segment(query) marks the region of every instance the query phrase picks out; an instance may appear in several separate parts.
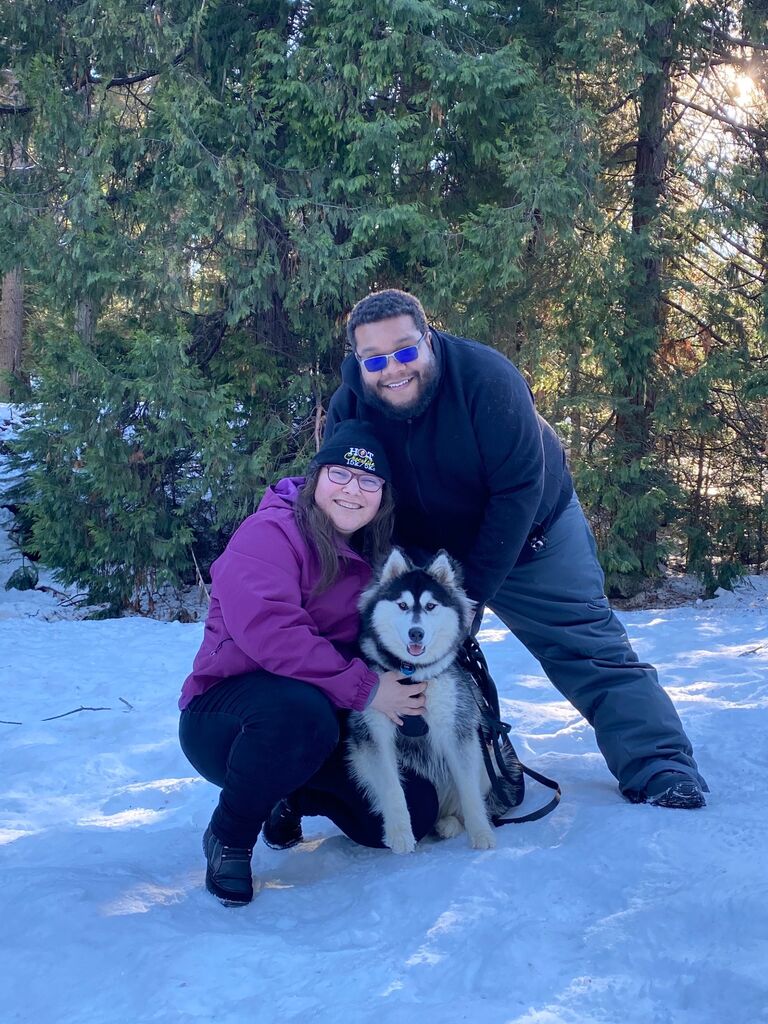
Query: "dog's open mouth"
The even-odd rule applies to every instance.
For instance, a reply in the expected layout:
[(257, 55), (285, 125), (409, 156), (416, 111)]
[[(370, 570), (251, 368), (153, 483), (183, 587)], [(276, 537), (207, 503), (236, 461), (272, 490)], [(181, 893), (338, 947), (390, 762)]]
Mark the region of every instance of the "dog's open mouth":
[(408, 652), (411, 657), (418, 657), (422, 655), (425, 651), (425, 645), (421, 644), (413, 643), (408, 643), (407, 648)]

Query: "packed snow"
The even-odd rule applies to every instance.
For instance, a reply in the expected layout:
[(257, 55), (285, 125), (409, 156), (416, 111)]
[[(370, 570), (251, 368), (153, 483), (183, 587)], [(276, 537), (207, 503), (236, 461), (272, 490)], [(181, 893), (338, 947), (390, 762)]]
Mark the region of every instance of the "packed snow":
[[(480, 1021), (490, 1024), (748, 1024), (768, 1021), (768, 902), (765, 782), (767, 757), (768, 580), (752, 576), (732, 594), (678, 608), (627, 612), (623, 617), (640, 657), (654, 662), (683, 719), (712, 792), (706, 810), (684, 811), (630, 805), (620, 797), (587, 725), (546, 680), (539, 666), (490, 613), (480, 634), (519, 754), (527, 764), (561, 782), (564, 797), (556, 811), (540, 821), (498, 829), (496, 851), (473, 852), (464, 837), (423, 842), (409, 857), (356, 847), (323, 818), (304, 819), (305, 844), (281, 853), (257, 844), (252, 865), (259, 894), (246, 908), (224, 908), (205, 889), (201, 837), (216, 799), (215, 788), (196, 776), (178, 748), (176, 700), (204, 627), (137, 617), (83, 622), (61, 595), (1, 589), (20, 559), (0, 523), (0, 904), (5, 922), (0, 947), (0, 1020), (40, 1024), (349, 1021), (353, 1024)], [(530, 782), (524, 811), (546, 803), (550, 792)]]

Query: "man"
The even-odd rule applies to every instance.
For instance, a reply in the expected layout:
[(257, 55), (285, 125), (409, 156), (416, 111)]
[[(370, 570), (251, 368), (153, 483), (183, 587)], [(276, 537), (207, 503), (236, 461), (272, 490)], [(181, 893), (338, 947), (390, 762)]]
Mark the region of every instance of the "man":
[(351, 352), (342, 365), (342, 385), (331, 398), (326, 429), (349, 417), (368, 420), (385, 443), (397, 501), (395, 541), (417, 557), (444, 548), (463, 564), (467, 591), (479, 607), (476, 626), (487, 604), (538, 659), (551, 681), (595, 729), (597, 742), (625, 798), (666, 807), (695, 808), (705, 806), (705, 786), (679, 718), (652, 665), (640, 663), (607, 600), (593, 536), (574, 492), (563, 448), (551, 427), (536, 412), (532, 395), (519, 371), (501, 353), (475, 342), (431, 329), (418, 298), (397, 289), (369, 294), (354, 307), (346, 329)]

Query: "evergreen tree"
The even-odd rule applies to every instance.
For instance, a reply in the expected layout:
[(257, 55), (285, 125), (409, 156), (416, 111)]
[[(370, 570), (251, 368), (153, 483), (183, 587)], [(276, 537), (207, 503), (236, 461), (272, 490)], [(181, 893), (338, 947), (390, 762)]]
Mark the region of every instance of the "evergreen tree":
[(19, 445), (30, 542), (61, 574), (117, 607), (155, 589), (159, 579), (192, 579), (194, 553), (205, 570), (236, 523), (254, 509), (267, 482), (303, 463), (320, 436), (326, 399), (337, 383), (346, 311), (369, 289), (394, 285), (417, 291), (440, 325), (489, 342), (511, 356), (528, 376), (542, 409), (565, 434), (614, 592), (630, 592), (654, 571), (670, 531), (687, 545), (687, 563), (713, 583), (764, 554), (765, 509), (756, 498), (765, 468), (765, 95), (747, 120), (728, 103), (726, 69), (757, 68), (765, 31), (764, 0), (737, 5), (599, 0), (514, 4), (501, 0), (317, 0), (219, 0), (204, 5), (178, 0), (158, 5), (17, 1), (0, 9), (0, 64), (13, 88), (0, 103), (2, 274), (23, 273), (27, 310), (25, 359), (33, 373), (27, 426)]

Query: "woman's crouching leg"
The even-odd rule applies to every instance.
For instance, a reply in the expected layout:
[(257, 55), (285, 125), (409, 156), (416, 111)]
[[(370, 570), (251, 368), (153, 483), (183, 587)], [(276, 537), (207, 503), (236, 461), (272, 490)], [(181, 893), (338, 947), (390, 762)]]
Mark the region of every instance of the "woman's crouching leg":
[(180, 741), (186, 756), (201, 775), (221, 788), (219, 801), (211, 820), (212, 833), (226, 846), (253, 848), (267, 814), (276, 802), (300, 787), (317, 772), (338, 745), (339, 721), (333, 705), (318, 688), (306, 683), (264, 672), (256, 672), (226, 680), (196, 698), (182, 714), (180, 726)]

